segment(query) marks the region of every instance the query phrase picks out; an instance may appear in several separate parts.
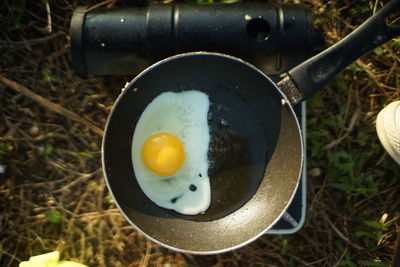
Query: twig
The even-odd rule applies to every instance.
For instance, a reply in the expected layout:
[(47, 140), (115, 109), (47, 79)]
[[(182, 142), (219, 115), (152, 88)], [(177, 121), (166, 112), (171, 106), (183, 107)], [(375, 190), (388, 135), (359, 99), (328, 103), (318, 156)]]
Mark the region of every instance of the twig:
[(397, 236), (395, 244), (395, 250), (394, 252), (392, 261), (391, 266), (395, 267), (396, 266), (400, 266), (400, 226), (397, 226), (396, 228)]
[(139, 265), (140, 267), (144, 267), (148, 266), (149, 256), (150, 258), (152, 244), (151, 241), (147, 240), (146, 241), (146, 251), (144, 257), (143, 256)]
[(46, 6), (47, 20), (48, 22), (47, 29), (50, 34), (52, 31), (52, 22), (51, 15), (50, 6), (48, 0), (47, 0), (45, 6)]
[(320, 264), (318, 263), (324, 262), (328, 259), (328, 255), (327, 257), (322, 258), (313, 262), (308, 263), (308, 265), (311, 265), (309, 266), (313, 265)]
[(102, 2), (101, 2), (90, 7), (85, 10), (85, 12), (89, 12), (95, 9), (104, 5), (107, 5), (108, 8), (112, 7), (117, 1), (118, 0), (106, 0)]
[(378, 80), (377, 80), (375, 72), (371, 70), (371, 68), (360, 59), (359, 58), (356, 62), (369, 76), (370, 79), (375, 82), (376, 85), (382, 89), (384, 88), (387, 89), (395, 91), (399, 90), (398, 89), (398, 88), (390, 86), (384, 84)]
[(84, 125), (92, 130), (96, 133), (102, 136), (104, 131), (96, 126), (91, 122), (79, 116), (75, 113), (71, 111), (66, 109), (61, 106), (50, 101), (14, 81), (8, 79), (0, 75), (0, 81), (6, 84), (16, 91), (30, 98), (39, 104), (49, 109), (54, 112), (62, 115), (68, 118)]
[(32, 44), (46, 42), (57, 37), (62, 36), (62, 35), (67, 36), (65, 32), (61, 31), (59, 31), (55, 33), (44, 37), (36, 38), (20, 41), (2, 40), (0, 40), (0, 44), (21, 45)]
[[(44, 60), (50, 60), (53, 58), (55, 58), (68, 53), (68, 48), (63, 48), (55, 52), (50, 54), (44, 57), (38, 58), (36, 62), (31, 61), (27, 63), (23, 63), (23, 64), (6, 68), (2, 68), (0, 65), (0, 72), (4, 72), (3, 73), (6, 71), (9, 72), (13, 71), (18, 70), (30, 69), (32, 65), (35, 66), (41, 61)], [(0, 42), (1, 44), (1, 40)]]
[(83, 217), (89, 218), (88, 217), (92, 218), (95, 217), (99, 217), (113, 215), (113, 216), (115, 215), (119, 216), (121, 215), (119, 210), (117, 209), (107, 209), (109, 210), (99, 211), (92, 212), (82, 213), (75, 216), (80, 218)]
[(378, 4), (378, 2), (380, 1), (376, 0), (375, 1), (373, 9), (373, 14), (375, 14), (377, 10)]
[(309, 213), (313, 213), (314, 211), (314, 207), (316, 204), (317, 203), (319, 204), (321, 201), (322, 196), (328, 183), (328, 179), (326, 178), (321, 180), (323, 180), (323, 182), (315, 195), (311, 197), (312, 200), (308, 209), (309, 209)]
[(337, 145), (345, 139), (353, 130), (356, 123), (361, 115), (361, 109), (358, 107), (351, 118), (348, 128), (344, 127), (345, 132), (346, 131), (342, 136), (326, 145), (323, 148), (323, 150), (327, 150), (331, 149)]
[(53, 191), (53, 193), (57, 193), (61, 192), (74, 185), (83, 181), (87, 180), (98, 174), (101, 170), (101, 168), (100, 168), (95, 171), (94, 172), (83, 175), (82, 176), (77, 178), (68, 184), (58, 189)]
[[(72, 170), (72, 169), (69, 164), (69, 166), (63, 166), (58, 162), (54, 161), (50, 159), (48, 161), (49, 165), (53, 167), (55, 169), (61, 173), (63, 173), (60, 171), (63, 171), (72, 174), (81, 176), (82, 175), (86, 175), (86, 173), (82, 173), (77, 171)], [(67, 151), (66, 150), (58, 149), (58, 151), (62, 153), (66, 153)]]
[(103, 237), (103, 231), (106, 232), (108, 231), (103, 230), (104, 226), (106, 226), (104, 220), (100, 220), (99, 227), (98, 237), (99, 241), (99, 253), (98, 257), (100, 265), (103, 266), (107, 266), (105, 262), (105, 252), (103, 242), (104, 242)]
[[(387, 43), (382, 46), (390, 55), (394, 60), (395, 58), (395, 61), (400, 62), (400, 56), (399, 56), (395, 53), (393, 52), (392, 48), (390, 48), (388, 44), (390, 43)], [(391, 42), (395, 42), (395, 39), (392, 39)]]
[(348, 247), (346, 245), (346, 247), (339, 258), (336, 263), (333, 267), (336, 267), (340, 265), (338, 264), (341, 264), (342, 259), (343, 259), (348, 251)]
[(325, 213), (322, 213), (322, 214), (324, 218), (328, 223), (333, 230), (337, 233), (337, 235), (341, 238), (347, 243), (353, 247), (359, 250), (365, 250), (364, 248), (356, 244), (354, 244), (350, 241), (348, 237), (347, 237), (341, 232), (340, 231), (333, 223)]

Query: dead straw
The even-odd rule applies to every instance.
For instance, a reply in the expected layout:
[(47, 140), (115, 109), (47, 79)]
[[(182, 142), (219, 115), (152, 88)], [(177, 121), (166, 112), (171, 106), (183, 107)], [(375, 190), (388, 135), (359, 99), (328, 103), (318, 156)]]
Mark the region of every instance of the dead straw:
[(96, 126), (91, 122), (83, 118), (70, 110), (66, 109), (59, 105), (35, 93), (29, 89), (22, 85), (14, 81), (8, 79), (3, 76), (0, 76), (0, 81), (6, 84), (11, 88), (33, 100), (44, 107), (56, 113), (66, 117), (83, 125), (89, 128), (102, 137), (104, 131)]

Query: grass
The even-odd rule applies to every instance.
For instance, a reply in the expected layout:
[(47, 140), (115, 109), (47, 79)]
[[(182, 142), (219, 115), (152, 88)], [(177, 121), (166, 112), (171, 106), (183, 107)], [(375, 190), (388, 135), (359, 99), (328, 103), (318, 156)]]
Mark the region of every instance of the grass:
[[(396, 235), (400, 221), (400, 169), (383, 150), (375, 133), (374, 122), (379, 111), (387, 104), (400, 98), (400, 39), (393, 40), (353, 63), (328, 84), (326, 88), (308, 101), (307, 122), (308, 177), (306, 222), (298, 233), (285, 236), (264, 236), (247, 246), (232, 252), (213, 256), (193, 256), (172, 252), (149, 241), (131, 227), (120, 214), (107, 191), (102, 177), (100, 157), (101, 131), (92, 129), (103, 128), (109, 111), (121, 88), (133, 77), (93, 77), (82, 79), (74, 75), (69, 66), (68, 52), (69, 44), (68, 29), (70, 15), (76, 4), (95, 4), (97, 1), (50, 1), (53, 33), (47, 31), (46, 2), (24, 1), (18, 2), (7, 0), (0, 3), (0, 32), (1, 74), (58, 105), (49, 110), (0, 81), (0, 165), (6, 166), (6, 172), (0, 176), (0, 266), (14, 266), (34, 255), (58, 249), (64, 259), (74, 260), (93, 266), (318, 266), (389, 266), (394, 250)], [(373, 13), (372, 9), (381, 7), (382, 1), (360, 1), (348, 0), (332, 1), (312, 0), (303, 2), (315, 13), (316, 21), (324, 30), (329, 44), (335, 43)], [(60, 107), (79, 114), (85, 123), (60, 111)]]

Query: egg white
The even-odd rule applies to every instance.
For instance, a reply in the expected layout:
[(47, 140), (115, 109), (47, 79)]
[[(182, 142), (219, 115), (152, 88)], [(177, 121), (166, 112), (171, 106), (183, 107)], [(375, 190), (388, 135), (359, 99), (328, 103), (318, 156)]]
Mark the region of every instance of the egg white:
[[(208, 161), (207, 154), (210, 141), (208, 122), (207, 117), (210, 103), (208, 97), (204, 92), (194, 91), (174, 92), (165, 92), (156, 97), (145, 109), (141, 115), (135, 129), (132, 144), (132, 161), (135, 174), (138, 183), (142, 190), (151, 201), (164, 208), (171, 209), (186, 215), (194, 215), (205, 212), (210, 205), (211, 197), (211, 192), (208, 174)], [(181, 168), (176, 173), (169, 177), (161, 177), (151, 171), (145, 166), (141, 157), (141, 150), (146, 140), (151, 136), (160, 132), (166, 132), (177, 136), (183, 144), (185, 151), (185, 160)], [(189, 189), (192, 184), (196, 187), (195, 192)]]

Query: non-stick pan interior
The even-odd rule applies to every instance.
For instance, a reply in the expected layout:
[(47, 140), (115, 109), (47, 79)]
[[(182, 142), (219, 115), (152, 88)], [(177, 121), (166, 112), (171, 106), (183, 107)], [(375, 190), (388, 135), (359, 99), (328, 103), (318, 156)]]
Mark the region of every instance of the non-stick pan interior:
[[(297, 123), (290, 107), (281, 103), (282, 97), (279, 92), (267, 78), (249, 65), (230, 57), (214, 54), (191, 54), (176, 57), (157, 64), (138, 76), (123, 92), (116, 103), (110, 116), (105, 135), (103, 146), (103, 161), (108, 186), (119, 206), (129, 221), (151, 238), (173, 248), (195, 252), (219, 251), (239, 245), (253, 238), (267, 229), (277, 220), (290, 200), (296, 188), (300, 172), (302, 148)], [(211, 205), (204, 215), (186, 216), (158, 207), (145, 196), (136, 182), (131, 161), (131, 142), (135, 127), (140, 115), (150, 101), (164, 91), (200, 90), (207, 93), (212, 104), (209, 113), (209, 125), (212, 139), (209, 157), (211, 161), (209, 173), (211, 186)]]

